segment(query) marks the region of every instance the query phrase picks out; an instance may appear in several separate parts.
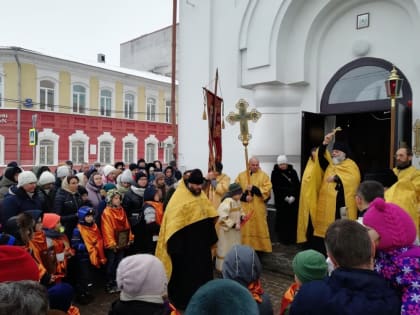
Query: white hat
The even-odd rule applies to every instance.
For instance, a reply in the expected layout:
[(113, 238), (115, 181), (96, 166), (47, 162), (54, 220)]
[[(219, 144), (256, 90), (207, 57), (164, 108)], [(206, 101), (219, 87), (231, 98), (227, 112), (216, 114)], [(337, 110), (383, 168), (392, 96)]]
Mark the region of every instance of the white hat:
[(279, 155), (277, 158), (277, 164), (287, 164), (288, 162), (287, 156), (285, 155)]
[(167, 276), (162, 262), (154, 256), (149, 254), (136, 254), (123, 259), (118, 266), (116, 273), (116, 277), (117, 285), (121, 292), (120, 296), (122, 300), (134, 300), (141, 296), (149, 296), (158, 298), (158, 299), (167, 294)]
[(37, 178), (35, 174), (31, 171), (24, 171), (18, 174), (18, 182), (17, 187), (20, 187), (27, 184), (32, 183), (37, 183)]
[(57, 178), (62, 178), (70, 175), (70, 168), (66, 165), (62, 165), (57, 168), (56, 173)]
[(41, 186), (52, 183), (55, 183), (56, 180), (55, 175), (48, 171), (44, 171), (40, 176), (39, 180), (38, 181), (38, 185)]
[(115, 167), (114, 167), (111, 165), (105, 165), (103, 168), (103, 173), (106, 177), (107, 176), (112, 172), (116, 170)]

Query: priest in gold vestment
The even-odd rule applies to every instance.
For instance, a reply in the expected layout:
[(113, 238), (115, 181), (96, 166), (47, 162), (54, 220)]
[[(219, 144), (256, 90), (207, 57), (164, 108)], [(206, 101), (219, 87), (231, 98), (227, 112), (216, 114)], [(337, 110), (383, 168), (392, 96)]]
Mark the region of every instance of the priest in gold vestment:
[(309, 241), (313, 233), (313, 222), (315, 217), (319, 192), (321, 185), (324, 173), (318, 162), (317, 152), (317, 148), (313, 148), (311, 151), (311, 156), (309, 158), (302, 176), (298, 215), (297, 236), (297, 243), (303, 243)]
[(254, 157), (249, 160), (249, 169), (250, 173), (248, 174), (246, 170), (240, 173), (235, 180), (241, 187), (244, 193), (241, 199), (243, 208), (247, 218), (250, 219), (241, 227), (242, 244), (252, 247), (255, 251), (272, 252), (272, 247), (268, 228), (267, 219), (266, 201), (269, 199), (271, 192), (272, 186), (270, 178), (265, 172), (260, 169), (258, 159)]
[(420, 189), (420, 171), (415, 168), (412, 164), (412, 151), (408, 148), (401, 148), (397, 150), (395, 158), (396, 166), (393, 170), (398, 179), (398, 181), (391, 186), (385, 193), (385, 200), (396, 204), (409, 213), (415, 223), (417, 230), (417, 235), (419, 228), (419, 211)]
[(347, 157), (349, 150), (348, 146), (344, 143), (335, 141), (331, 156), (326, 148), (332, 139), (335, 133), (333, 132), (326, 135), (322, 144), (318, 149), (318, 157), (321, 168), (325, 170), (318, 198), (317, 208), (314, 223), (314, 235), (323, 238), (329, 225), (337, 219), (344, 218), (356, 220), (358, 215), (358, 211), (355, 201), (355, 197), (357, 189), (360, 183), (360, 172), (358, 166), (354, 161)]

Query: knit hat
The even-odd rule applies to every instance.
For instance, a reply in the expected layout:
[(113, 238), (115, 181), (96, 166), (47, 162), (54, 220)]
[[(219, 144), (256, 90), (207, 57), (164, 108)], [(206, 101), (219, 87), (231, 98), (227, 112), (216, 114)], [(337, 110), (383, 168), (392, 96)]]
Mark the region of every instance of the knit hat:
[(111, 191), (109, 190), (115, 189), (117, 188), (115, 184), (111, 183), (108, 183), (104, 185), (103, 188), (106, 192)]
[(338, 150), (343, 152), (347, 155), (345, 156), (349, 155), (350, 150), (347, 144), (343, 142), (336, 141), (333, 146), (333, 150)]
[(112, 189), (108, 191), (107, 192), (106, 200), (107, 204), (111, 204), (112, 203), (112, 199), (113, 199), (115, 195), (119, 195), (122, 200), (122, 194), (116, 189)]
[(104, 169), (102, 170), (104, 175), (107, 177), (110, 173), (116, 170), (112, 165), (106, 165), (102, 168)]
[(81, 196), (84, 195), (88, 194), (88, 192), (86, 188), (80, 185), (78, 187), (78, 192)]
[(152, 185), (148, 187), (147, 187), (144, 192), (144, 201), (154, 201), (154, 196), (156, 195), (157, 191), (156, 187)]
[(56, 170), (56, 174), (57, 178), (62, 178), (70, 175), (70, 168), (66, 165), (61, 165), (63, 166), (59, 166)]
[(4, 176), (11, 181), (15, 182), (15, 178), (14, 178), (16, 174), (18, 174), (22, 172), (22, 169), (17, 166), (9, 166), (11, 167), (7, 167), (4, 172)]
[(224, 261), (222, 266), (222, 270), (223, 278), (235, 280), (241, 284), (246, 287), (251, 283), (259, 279), (261, 274), (262, 268), (261, 263), (254, 249), (249, 246), (245, 245), (234, 245), (225, 256)]
[(142, 171), (141, 171), (137, 173), (136, 176), (136, 183), (138, 182), (140, 178), (144, 178), (148, 179), (148, 178), (147, 174)]
[(54, 213), (45, 213), (42, 221), (43, 227), (49, 229), (55, 229), (56, 225), (60, 222), (61, 217), (58, 215)]
[(134, 184), (133, 175), (132, 177), (132, 172), (128, 169), (127, 169), (123, 171), (120, 176), (120, 182), (128, 183), (133, 184)]
[(39, 186), (43, 186), (47, 184), (54, 183), (55, 183), (56, 180), (55, 175), (48, 171), (44, 171), (40, 176), (38, 182), (38, 184)]
[(257, 304), (248, 289), (233, 280), (225, 279), (216, 279), (208, 282), (197, 290), (192, 297), (185, 311), (184, 315), (193, 315), (197, 314), (204, 315), (212, 315), (216, 314), (221, 315), (244, 314), (251, 315), (256, 315), (260, 314)]
[(404, 210), (395, 204), (385, 202), (382, 198), (376, 198), (370, 205), (363, 217), (363, 224), (368, 227), (374, 229), (379, 234), (380, 238), (377, 248), (381, 250), (391, 250), (400, 247), (412, 245), (416, 237), (416, 227), (410, 215)]
[(35, 174), (31, 171), (22, 171), (18, 176), (18, 182), (17, 187), (21, 187), (24, 185), (31, 183), (37, 183), (38, 180), (37, 179)]
[(277, 164), (287, 164), (288, 162), (287, 156), (285, 155), (279, 155), (277, 158)]
[(0, 282), (13, 281), (30, 280), (35, 281), (39, 281), (39, 274), (38, 267), (35, 261), (27, 251), (20, 247), (16, 246), (2, 245), (0, 248)]
[(78, 218), (81, 223), (85, 222), (85, 217), (88, 215), (94, 215), (95, 213), (94, 209), (91, 207), (87, 206), (83, 206), (78, 209)]
[(325, 277), (327, 273), (327, 264), (324, 256), (320, 253), (314, 250), (310, 249), (308, 250), (302, 251), (295, 255), (292, 264), (293, 270), (299, 280), (304, 283), (314, 280), (319, 280)]
[(163, 172), (156, 172), (154, 174), (155, 176), (155, 180), (162, 179), (160, 178), (165, 178), (165, 174), (164, 176)]
[(243, 192), (241, 186), (237, 183), (233, 183), (229, 185), (228, 191), (230, 196), (233, 196), (237, 194), (242, 194)]
[(157, 299), (156, 303), (165, 295), (167, 294), (167, 285), (168, 281), (164, 267), (161, 261), (153, 255), (147, 254), (137, 254), (124, 258), (119, 264), (116, 273), (116, 279), (118, 288), (121, 290), (121, 300), (134, 300), (138, 297), (143, 296), (155, 296)]
[(62, 282), (55, 285), (48, 289), (48, 294), (50, 309), (55, 309), (60, 310), (67, 313), (71, 305), (74, 293), (74, 289), (71, 285), (67, 283)]
[(199, 185), (203, 184), (204, 180), (203, 174), (202, 173), (200, 169), (195, 169), (193, 170), (192, 170), (190, 175), (188, 179), (188, 182), (193, 184), (197, 184)]

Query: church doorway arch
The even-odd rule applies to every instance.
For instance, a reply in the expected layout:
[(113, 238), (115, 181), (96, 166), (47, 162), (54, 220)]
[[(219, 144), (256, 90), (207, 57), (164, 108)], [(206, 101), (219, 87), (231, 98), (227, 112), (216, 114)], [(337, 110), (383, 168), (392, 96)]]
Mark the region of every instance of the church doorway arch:
[[(363, 177), (365, 173), (382, 169), (389, 167), (390, 133), (390, 101), (386, 94), (384, 81), (388, 79), (392, 66), (390, 62), (382, 59), (369, 57), (355, 60), (345, 65), (335, 73), (326, 86), (322, 95), (319, 114), (302, 112), (302, 170), (306, 163), (311, 147), (319, 145), (322, 141), (324, 134), (338, 125), (344, 130), (336, 133), (337, 140), (348, 142), (352, 152), (351, 156), (359, 166)], [(394, 152), (399, 146), (406, 145), (411, 147), (412, 97), (412, 92), (410, 84), (402, 71), (397, 68), (399, 76), (404, 80), (400, 97), (397, 99), (395, 145)]]

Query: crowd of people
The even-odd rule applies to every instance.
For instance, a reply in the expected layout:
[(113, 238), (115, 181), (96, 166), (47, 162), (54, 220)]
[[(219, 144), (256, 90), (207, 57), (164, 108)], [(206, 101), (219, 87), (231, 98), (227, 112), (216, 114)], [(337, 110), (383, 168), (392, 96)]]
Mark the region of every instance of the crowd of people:
[[(128, 165), (122, 162), (106, 165), (83, 163), (77, 172), (70, 160), (53, 170), (43, 166), (24, 171), (15, 163), (9, 163), (0, 180), (0, 307), (14, 314), (45, 314), (53, 309), (69, 314), (78, 314), (80, 310), (73, 304), (88, 304), (95, 300), (92, 291), (98, 277), (104, 277), (106, 293), (119, 293), (119, 298), (112, 303), (109, 314), (179, 314), (181, 310), (187, 314), (273, 314), (272, 301), (261, 285), (261, 256), (273, 250), (267, 220), (267, 205), (272, 193), (276, 212), (275, 230), (277, 241), (287, 245), (301, 243), (307, 248), (295, 255), (292, 265), (296, 278), (281, 299), (280, 314), (420, 314), (420, 248), (418, 244), (418, 197), (420, 193), (420, 173), (411, 165), (412, 153), (407, 147), (396, 152), (396, 169), (365, 174), (363, 182), (357, 165), (349, 156), (350, 150), (346, 143), (335, 141), (329, 153), (335, 132), (325, 135), (323, 143), (312, 151), (301, 181), (286, 155), (279, 155), (270, 176), (262, 170), (256, 157), (249, 159), (247, 168), (232, 181), (223, 171), (223, 164), (219, 161), (205, 176), (200, 169), (187, 170), (182, 175), (173, 161), (165, 169), (159, 160), (149, 164), (143, 159)], [(22, 301), (14, 294), (30, 294), (31, 298)], [(37, 307), (30, 308), (38, 298)]]

